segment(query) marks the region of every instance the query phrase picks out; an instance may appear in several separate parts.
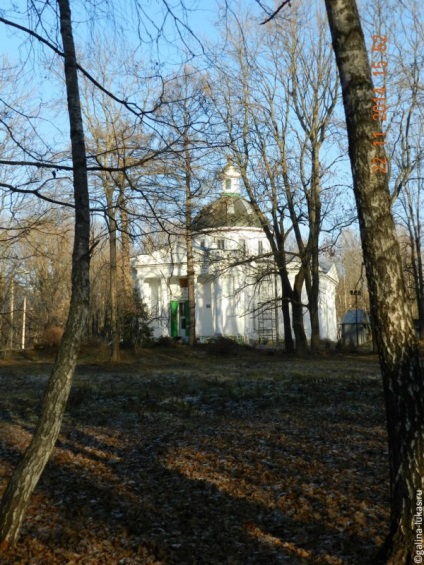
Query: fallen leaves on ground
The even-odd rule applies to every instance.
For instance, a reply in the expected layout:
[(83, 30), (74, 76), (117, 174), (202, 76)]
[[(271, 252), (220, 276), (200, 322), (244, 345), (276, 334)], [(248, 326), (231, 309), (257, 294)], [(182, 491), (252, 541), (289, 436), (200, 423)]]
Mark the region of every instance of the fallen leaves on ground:
[[(371, 562), (387, 531), (388, 513), (387, 451), (381, 386), (376, 359), (369, 357), (333, 357), (302, 360), (245, 351), (243, 355), (211, 358), (201, 352), (188, 356), (182, 349), (171, 353), (148, 353), (136, 363), (117, 366), (83, 366), (78, 369), (60, 439), (31, 501), (18, 544), (1, 557), (4, 564), (172, 564), (298, 564), (363, 565)], [(0, 366), (0, 385), (3, 393), (0, 402), (0, 468), (2, 489), (31, 437), (49, 370), (39, 365)]]

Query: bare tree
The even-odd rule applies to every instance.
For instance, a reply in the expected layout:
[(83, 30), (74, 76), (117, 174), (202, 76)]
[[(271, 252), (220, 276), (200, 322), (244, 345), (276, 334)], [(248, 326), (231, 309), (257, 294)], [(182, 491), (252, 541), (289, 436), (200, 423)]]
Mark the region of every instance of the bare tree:
[[(232, 42), (227, 51), (228, 62), (224, 67), (222, 54), (217, 62), (219, 77), (215, 84), (215, 91), (219, 85), (216, 106), (227, 129), (235, 161), (241, 172), (247, 193), (259, 216), (268, 239), (279, 274), (283, 291), (282, 306), (286, 350), (294, 348), (290, 325), (289, 304), (292, 310), (293, 328), (298, 353), (306, 351), (307, 345), (303, 322), (304, 309), (303, 288), (306, 287), (311, 323), (311, 349), (318, 349), (320, 340), (318, 309), (320, 236), (324, 226), (331, 230), (331, 211), (337, 198), (337, 190), (326, 185), (328, 173), (338, 159), (325, 161), (320, 154), (327, 137), (338, 95), (338, 87), (323, 22), (313, 17), (307, 29), (302, 28), (301, 22), (304, 18), (298, 9), (286, 29), (276, 23), (264, 32), (258, 31), (254, 19), (234, 17), (228, 25), (232, 31)], [(289, 266), (295, 256), (299, 267), (293, 283), (289, 280)], [(289, 250), (287, 242), (288, 235), (292, 233), (297, 247)]]
[(409, 266), (411, 270), (419, 325), (420, 338), (424, 338), (424, 277), (422, 259), (422, 196), (423, 186), (422, 171), (424, 163), (423, 128), (423, 102), (422, 83), (424, 67), (424, 60), (421, 53), (424, 36), (423, 31), (423, 17), (421, 7), (415, 0), (410, 0), (402, 6), (402, 12), (397, 19), (397, 33), (392, 34), (395, 52), (390, 54), (390, 64), (391, 72), (389, 76), (390, 85), (386, 91), (392, 96), (387, 96), (388, 113), (392, 114), (387, 145), (391, 158), (391, 199), (396, 221), (406, 228), (409, 239)]
[[(292, 183), (285, 181), (288, 206), (301, 262), (308, 298), (308, 304), (311, 321), (311, 351), (319, 350), (320, 334), (318, 309), (319, 291), (319, 268), (320, 236), (326, 211), (322, 201), (323, 183), (325, 177), (326, 167), (320, 153), (327, 136), (330, 123), (338, 97), (338, 83), (334, 74), (327, 45), (325, 29), (322, 21), (317, 17), (316, 27), (313, 32), (315, 40), (310, 42), (311, 47), (307, 48), (307, 39), (300, 39), (307, 34), (305, 29), (300, 32), (300, 25), (291, 26), (291, 33), (284, 42), (280, 54), (285, 51), (289, 54), (289, 74), (288, 93), (289, 105), (293, 109), (304, 137), (299, 139), (300, 151), (299, 157), (300, 180), (305, 202), (305, 214), (307, 218), (308, 236), (306, 240), (302, 232), (302, 216), (296, 212), (295, 203), (296, 197), (292, 189)], [(284, 70), (280, 68), (281, 85), (284, 86)], [(287, 166), (283, 166), (287, 178)]]
[[(377, 344), (383, 379), (386, 406), (389, 452), (391, 497), (391, 522), (390, 533), (384, 548), (384, 561), (396, 565), (410, 563), (414, 556), (414, 516), (416, 512), (416, 495), (423, 490), (424, 463), (424, 384), (419, 365), (419, 353), (406, 292), (400, 254), (391, 210), (387, 176), (384, 171), (387, 157), (383, 146), (374, 144), (376, 130), (381, 131), (381, 122), (373, 119), (373, 100), (375, 93), (367, 51), (355, 0), (325, 0), (337, 64), (341, 81), (349, 141), (349, 148), (361, 236)], [(379, 61), (386, 50), (387, 37), (376, 35), (373, 39), (372, 51)]]
[[(195, 264), (196, 260), (193, 242), (193, 224), (198, 207), (198, 203), (204, 189), (203, 176), (207, 156), (214, 146), (210, 117), (210, 101), (206, 95), (207, 81), (201, 72), (192, 66), (184, 65), (180, 73), (168, 80), (166, 84), (164, 103), (161, 113), (171, 136), (175, 141), (170, 152), (164, 157), (164, 164), (169, 184), (168, 187), (169, 199), (172, 193), (176, 199), (169, 209), (177, 211), (177, 217), (182, 216), (182, 235), (185, 242), (187, 261), (187, 282), (188, 306), (187, 335), (189, 344), (193, 346), (196, 341), (195, 287), (196, 281)], [(174, 227), (178, 236), (178, 226)]]
[[(374, 143), (383, 130), (380, 119), (385, 112), (375, 111), (375, 90), (359, 14), (355, 0), (325, 0), (332, 40), (342, 88), (349, 144), (349, 150), (362, 244), (371, 304), (371, 311), (383, 380), (387, 419), (391, 497), (391, 517), (390, 532), (380, 556), (384, 562), (398, 565), (412, 562), (415, 554), (414, 531), (417, 496), (422, 494), (424, 470), (424, 382), (419, 363), (419, 352), (406, 291), (401, 258), (391, 208), (388, 175), (388, 160), (383, 143)], [(371, 47), (374, 57), (374, 71), (384, 74), (384, 54), (387, 49), (387, 36), (375, 33)], [(276, 12), (272, 12), (268, 19), (272, 18), (288, 2), (283, 2)]]
[[(134, 201), (134, 194), (130, 195), (129, 184), (126, 178), (136, 175), (138, 170), (143, 169), (144, 157), (148, 154), (148, 160), (154, 159), (155, 154), (150, 147), (152, 135), (145, 135), (142, 121), (136, 116), (130, 117), (124, 106), (111, 99), (107, 92), (102, 91), (86, 77), (83, 84), (83, 110), (87, 128), (87, 144), (91, 154), (91, 159), (97, 163), (99, 171), (92, 173), (96, 187), (95, 206), (97, 213), (103, 213), (107, 229), (109, 256), (109, 274), (108, 299), (111, 352), (111, 362), (119, 362), (124, 320), (132, 308), (131, 270), (130, 259), (130, 223), (133, 215), (142, 216), (141, 211), (135, 214), (130, 212), (131, 208), (136, 209), (136, 205), (131, 206), (130, 201)], [(147, 80), (143, 90), (134, 76), (127, 76), (128, 53), (120, 53), (118, 45), (113, 51), (106, 51), (99, 41), (95, 41), (99, 55), (96, 62), (98, 79), (108, 91), (119, 88), (122, 97), (129, 99), (134, 91), (138, 92), (139, 102), (142, 103), (141, 96), (149, 97), (149, 85)], [(135, 58), (133, 62), (133, 67), (138, 66)]]
[[(269, 145), (266, 138), (262, 136), (255, 138), (255, 133), (262, 132), (262, 125), (256, 116), (262, 102), (255, 97), (256, 78), (259, 73), (256, 62), (261, 58), (261, 41), (251, 42), (248, 31), (252, 24), (248, 19), (241, 21), (235, 17), (233, 29), (232, 40), (227, 53), (228, 63), (221, 53), (216, 63), (217, 77), (211, 89), (216, 111), (224, 125), (234, 161), (241, 174), (244, 186), (270, 244), (281, 280), (282, 292), (281, 304), (284, 328), (284, 341), (286, 350), (290, 352), (295, 348), (292, 333), (289, 306), (293, 307), (293, 327), (298, 353), (306, 349), (306, 336), (303, 324), (303, 316), (301, 299), (295, 295), (289, 277), (287, 266), (289, 259), (285, 246), (287, 235), (285, 223), (287, 208), (280, 203), (277, 159), (269, 154)], [(250, 173), (257, 163), (255, 157), (258, 152), (264, 163), (256, 167), (259, 173), (256, 177)], [(265, 172), (262, 182), (257, 182), (261, 172)], [(271, 223), (268, 213), (268, 203), (270, 207)], [(272, 87), (270, 97), (276, 92)]]
[[(134, 137), (134, 131), (132, 127), (127, 127), (121, 121), (119, 114), (115, 114), (108, 101), (104, 101), (109, 106), (102, 106), (102, 110), (106, 115), (104, 123), (100, 123), (94, 113), (86, 112), (86, 120), (91, 136), (91, 144), (95, 157), (101, 169), (97, 174), (103, 191), (105, 200), (104, 213), (107, 227), (109, 252), (109, 291), (111, 354), (111, 362), (115, 363), (120, 361), (120, 344), (121, 336), (119, 311), (123, 311), (122, 306), (130, 299), (125, 295), (120, 305), (119, 297), (118, 256), (119, 219), (120, 210), (125, 212), (125, 181), (123, 173), (110, 173), (107, 169), (110, 165), (118, 167), (123, 166), (125, 161), (130, 159), (129, 152), (123, 157), (123, 149), (128, 143), (127, 137)], [(103, 201), (100, 196), (99, 204)], [(125, 286), (122, 290), (128, 290)]]
[[(90, 241), (90, 208), (87, 177), (89, 169), (96, 171), (105, 168), (95, 163), (88, 168), (81, 108), (78, 72), (82, 73), (100, 90), (117, 103), (123, 106), (135, 121), (148, 121), (157, 135), (156, 156), (160, 142), (164, 145), (159, 129), (154, 128), (155, 113), (161, 103), (161, 92), (147, 113), (136, 98), (131, 101), (110, 91), (92, 76), (80, 63), (76, 54), (70, 8), (70, 0), (57, 0), (57, 3), (42, 2), (38, 4), (30, 1), (27, 14), (30, 23), (28, 27), (21, 25), (22, 12), (18, 12), (20, 21), (3, 17), (6, 11), (2, 11), (1, 23), (24, 32), (37, 45), (49, 49), (54, 53), (54, 60), (49, 60), (49, 69), (53, 69), (55, 63), (64, 64), (64, 74), (66, 89), (66, 105), (62, 100), (57, 103), (62, 110), (66, 107), (70, 128), (71, 160), (67, 148), (62, 153), (54, 152), (55, 140), (42, 141), (42, 120), (38, 120), (40, 128), (33, 127), (32, 116), (26, 116), (33, 135), (14, 140), (22, 153), (22, 160), (2, 160), (2, 163), (29, 174), (22, 183), (19, 178), (12, 183), (1, 182), (1, 186), (14, 194), (32, 195), (52, 204), (58, 204), (73, 209), (75, 216), (74, 245), (72, 259), (72, 293), (68, 318), (51, 377), (44, 396), (41, 415), (30, 444), (12, 476), (2, 500), (0, 510), (0, 542), (2, 550), (16, 541), (29, 499), (49, 458), (58, 435), (71, 385), (79, 345), (86, 329), (89, 310), (89, 270), (91, 250)], [(173, 20), (181, 40), (187, 28), (178, 16), (175, 10), (163, 2), (166, 21)], [(107, 167), (108, 173), (120, 173), (128, 180), (127, 169), (143, 165), (145, 160), (141, 159), (135, 164)], [(58, 183), (58, 173), (70, 176), (73, 186), (72, 199), (66, 191), (60, 191), (65, 181)], [(137, 1), (132, 6), (132, 16), (144, 13)], [(62, 127), (51, 122), (50, 125), (55, 134), (62, 135)], [(147, 19), (155, 31), (164, 31), (165, 23), (158, 29), (155, 21)], [(94, 3), (85, 3), (83, 7), (89, 11), (95, 9)], [(10, 10), (15, 16), (19, 9), (12, 2)], [(114, 5), (107, 3), (108, 8), (112, 13)], [(57, 37), (61, 38), (62, 47), (56, 42)], [(87, 13), (89, 19), (93, 14)]]
[(75, 225), (72, 275), (72, 292), (70, 309), (64, 335), (50, 379), (43, 400), (42, 412), (31, 442), (10, 480), (1, 502), (0, 511), (0, 547), (4, 550), (17, 539), (30, 497), (36, 486), (53, 449), (58, 436), (68, 396), (70, 391), (78, 349), (86, 324), (89, 306), (90, 222), (85, 140), (80, 103), (77, 70), (77, 62), (73, 37), (70, 8), (68, 0), (58, 0), (61, 37), (63, 42), (64, 71), (65, 75), (71, 137), (74, 186)]

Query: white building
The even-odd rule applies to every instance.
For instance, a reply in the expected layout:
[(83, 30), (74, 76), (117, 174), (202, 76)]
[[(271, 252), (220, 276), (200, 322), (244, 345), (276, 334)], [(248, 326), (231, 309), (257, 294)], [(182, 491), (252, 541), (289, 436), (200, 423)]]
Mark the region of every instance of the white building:
[[(278, 276), (270, 275), (263, 278), (262, 274), (273, 261), (268, 255), (270, 246), (252, 205), (240, 195), (239, 174), (232, 164), (227, 164), (222, 174), (222, 194), (217, 200), (203, 208), (195, 220), (193, 228), (193, 242), (195, 268), (196, 335), (202, 342), (210, 337), (220, 335), (251, 343), (283, 340), (284, 334), (280, 302), (274, 299), (282, 295)], [(186, 253), (184, 237), (173, 237), (169, 244), (149, 254), (143, 254), (133, 259), (134, 272), (141, 297), (148, 309), (155, 337), (166, 336), (185, 338), (188, 333), (188, 309)], [(321, 338), (337, 339), (337, 327), (335, 301), (335, 292), (338, 281), (335, 265), (321, 269), (319, 311)], [(305, 307), (305, 330), (308, 338), (310, 334), (309, 315)], [(292, 283), (297, 270), (297, 264), (293, 261), (290, 277)]]

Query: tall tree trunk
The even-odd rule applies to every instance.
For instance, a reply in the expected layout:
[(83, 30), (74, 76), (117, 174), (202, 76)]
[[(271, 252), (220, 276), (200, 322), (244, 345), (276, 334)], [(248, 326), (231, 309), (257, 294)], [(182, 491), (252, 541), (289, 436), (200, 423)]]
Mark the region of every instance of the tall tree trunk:
[(308, 294), (308, 299), (311, 328), (311, 352), (318, 352), (320, 345), (320, 334), (319, 311), (319, 274), (318, 251), (318, 246), (315, 251), (312, 251), (310, 273), (310, 283)]
[(111, 355), (110, 359), (111, 363), (118, 363), (120, 360), (120, 328), (118, 312), (118, 287), (117, 264), (117, 233), (116, 212), (112, 202), (108, 209), (109, 246), (109, 274), (110, 296), (110, 313), (111, 335)]
[(295, 350), (295, 345), (291, 329), (290, 304), (289, 300), (283, 296), (281, 299), (281, 307), (283, 319), (284, 337), (284, 341), (285, 351), (292, 354)]
[(196, 342), (196, 316), (195, 293), (195, 266), (193, 248), (192, 217), (192, 174), (191, 165), (190, 142), (190, 138), (188, 134), (189, 117), (186, 111), (184, 113), (184, 124), (185, 128), (184, 135), (185, 165), (185, 191), (186, 195), (185, 218), (185, 234), (186, 242), (187, 264), (188, 291), (189, 317), (188, 324), (189, 328), (188, 337), (188, 342), (190, 346), (194, 346)]
[[(111, 175), (107, 172), (103, 170), (101, 177), (105, 193), (106, 201), (106, 220), (108, 231), (109, 261), (109, 285), (110, 329), (110, 363), (118, 363), (120, 360), (120, 327), (118, 311), (118, 277), (117, 254), (117, 235), (118, 229), (116, 216), (117, 212), (114, 197), (115, 181)], [(109, 134), (106, 137), (106, 146), (107, 150), (114, 144), (109, 139)]]
[(192, 235), (191, 230), (186, 233), (187, 263), (188, 289), (189, 315), (189, 326), (188, 341), (190, 346), (194, 346), (196, 342), (196, 325), (195, 302), (195, 274), (194, 261), (193, 248)]
[(117, 233), (116, 210), (113, 200), (113, 196), (114, 188), (112, 180), (108, 173), (104, 173), (103, 183), (105, 191), (107, 208), (106, 214), (107, 218), (109, 251), (109, 292), (110, 314), (110, 328), (111, 350), (110, 360), (112, 364), (120, 361), (120, 332), (118, 312), (118, 288), (117, 265)]
[(308, 298), (311, 327), (311, 351), (315, 352), (319, 350), (320, 342), (319, 305), (319, 237), (321, 229), (321, 206), (320, 183), (320, 168), (319, 153), (320, 145), (314, 133), (314, 138), (312, 152), (312, 176), (310, 193), (307, 193), (308, 205), (309, 227), (310, 232), (307, 245), (302, 254), (303, 266), (305, 271), (306, 287)]
[(319, 281), (315, 280), (312, 283), (311, 288), (308, 299), (309, 306), (309, 310), (311, 326), (311, 351), (315, 353), (319, 351), (321, 338), (320, 334), (319, 313), (319, 287), (317, 284), (319, 285)]
[(302, 292), (305, 277), (302, 267), (296, 275), (293, 287), (292, 312), (292, 321), (296, 344), (296, 353), (301, 356), (306, 354), (308, 350), (307, 341), (304, 326), (303, 315)]
[(74, 184), (75, 214), (75, 233), (72, 269), (72, 292), (70, 308), (64, 334), (53, 370), (44, 395), (41, 414), (31, 442), (10, 480), (1, 502), (0, 513), (0, 543), (3, 550), (16, 541), (31, 495), (35, 488), (53, 449), (60, 430), (62, 420), (71, 386), (79, 346), (86, 326), (89, 309), (89, 274), (90, 252), (89, 247), (90, 221), (85, 143), (78, 84), (77, 65), (72, 29), (69, 0), (58, 0), (60, 19), (60, 28), (63, 44), (68, 110), (70, 123)]
[(282, 288), (281, 307), (283, 319), (284, 335), (284, 341), (285, 351), (292, 354), (295, 350), (295, 345), (291, 329), (290, 305), (292, 294), (292, 289), (288, 277), (287, 270), (284, 265), (283, 269), (280, 267), (279, 271)]
[(133, 295), (131, 269), (131, 244), (129, 230), (129, 222), (125, 194), (124, 178), (121, 178), (119, 184), (118, 204), (121, 221), (121, 253), (122, 257), (121, 266), (122, 286), (124, 297), (123, 304), (124, 310), (127, 314), (132, 310), (133, 302)]
[[(419, 366), (419, 353), (404, 282), (400, 253), (390, 208), (387, 174), (378, 171), (377, 164), (384, 165), (387, 158), (382, 147), (373, 145), (373, 132), (382, 132), (380, 121), (374, 121), (372, 108), (374, 93), (370, 66), (355, 0), (325, 0), (336, 59), (341, 81), (348, 133), (349, 149), (365, 264), (371, 302), (371, 313), (375, 326), (376, 340), (383, 380), (387, 419), (390, 470), (391, 502), (391, 519), (390, 532), (384, 548), (384, 562), (399, 565), (413, 562), (416, 551), (414, 542), (419, 525), (415, 523), (418, 497), (424, 489), (424, 382)], [(383, 39), (376, 37), (374, 43), (384, 43)]]

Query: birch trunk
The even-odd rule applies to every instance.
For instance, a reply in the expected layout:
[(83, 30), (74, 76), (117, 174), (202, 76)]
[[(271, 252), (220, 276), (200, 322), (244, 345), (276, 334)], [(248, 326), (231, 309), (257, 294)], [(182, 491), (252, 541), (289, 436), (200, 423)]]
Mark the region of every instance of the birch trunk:
[(9, 545), (16, 542), (30, 498), (49, 459), (57, 439), (71, 386), (78, 350), (87, 323), (89, 300), (89, 245), (90, 225), (87, 173), (84, 134), (80, 103), (75, 50), (72, 29), (69, 0), (58, 0), (60, 19), (60, 28), (63, 44), (66, 84), (73, 164), (75, 211), (75, 236), (73, 252), (72, 277), (72, 293), (69, 314), (64, 334), (57, 357), (43, 400), (42, 411), (31, 442), (10, 480), (1, 502), (0, 511), (0, 542), (2, 550), (6, 550)]
[(388, 185), (388, 175), (381, 172), (373, 172), (374, 158), (386, 159), (384, 148), (373, 145), (373, 133), (382, 131), (380, 123), (372, 120), (373, 85), (366, 47), (355, 0), (325, 0), (337, 64), (341, 81), (348, 133), (350, 156), (365, 265), (371, 301), (371, 309), (384, 386), (388, 435), (391, 496), (391, 517), (390, 532), (381, 556), (385, 563), (399, 565), (412, 562), (416, 552), (414, 542), (419, 525), (415, 524), (418, 495), (424, 488), (424, 384), (419, 365), (419, 355), (410, 308), (405, 288), (400, 253), (391, 212)]

